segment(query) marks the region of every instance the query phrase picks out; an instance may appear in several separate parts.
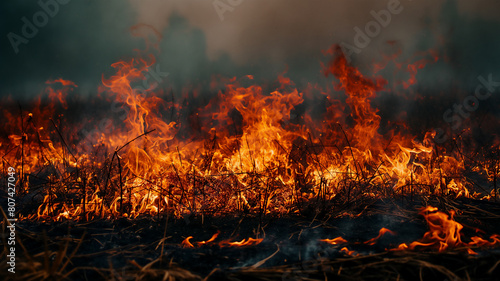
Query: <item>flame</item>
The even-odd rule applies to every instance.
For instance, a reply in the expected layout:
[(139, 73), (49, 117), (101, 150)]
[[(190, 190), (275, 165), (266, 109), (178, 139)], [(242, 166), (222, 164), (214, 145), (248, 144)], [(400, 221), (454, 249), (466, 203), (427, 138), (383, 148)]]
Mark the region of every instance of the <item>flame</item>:
[[(421, 209), (419, 213), (424, 217), (430, 229), (420, 240), (412, 242), (408, 246), (406, 243), (402, 243), (397, 247), (389, 250), (394, 251), (429, 249), (435, 249), (441, 252), (451, 249), (466, 249), (469, 254), (474, 255), (478, 254), (470, 248), (500, 246), (500, 234), (494, 234), (490, 236), (490, 241), (484, 239), (478, 236), (470, 237), (471, 242), (466, 243), (462, 241), (461, 231), (464, 227), (454, 220), (455, 211), (451, 210), (449, 215), (439, 211), (437, 207), (428, 206)], [(396, 235), (396, 233), (386, 228), (381, 228), (377, 236), (362, 243), (368, 245), (374, 245), (384, 235), (388, 233), (392, 235)], [(342, 237), (338, 237), (333, 239), (320, 239), (321, 242), (325, 242), (332, 245), (350, 243)], [(345, 246), (340, 250), (351, 256), (354, 251), (349, 251)], [(482, 231), (476, 229), (477, 233)], [(352, 244), (362, 244), (358, 242)]]
[[(462, 176), (465, 170), (464, 158), (445, 151), (437, 153), (433, 140), (434, 132), (427, 132), (420, 141), (414, 136), (393, 130), (385, 135), (380, 134), (381, 118), (371, 102), (388, 84), (382, 77), (369, 77), (348, 63), (337, 45), (324, 52), (332, 59), (322, 66), (326, 77), (333, 76), (331, 86), (310, 85), (307, 89), (297, 89), (293, 81), (283, 73), (278, 76), (275, 87), (255, 84), (253, 76), (213, 80), (210, 89), (222, 88), (214, 98), (199, 106), (191, 106), (200, 96), (202, 90), (191, 85), (183, 90), (183, 102), (168, 98), (165, 90), (155, 90), (152, 86), (139, 92), (135, 85), (140, 84), (156, 61), (152, 55), (117, 62), (111, 65), (115, 71), (112, 76), (102, 78), (102, 85), (97, 89), (102, 100), (122, 104), (117, 114), (112, 107), (109, 119), (66, 123), (67, 95), (78, 87), (74, 82), (62, 79), (47, 81), (46, 99), (39, 98), (33, 107), (19, 115), (4, 109), (5, 129), (10, 134), (0, 140), (0, 149), (4, 158), (1, 167), (13, 166), (22, 173), (22, 192), (40, 191), (43, 198), (37, 211), (20, 217), (24, 219), (51, 220), (127, 217), (134, 218), (142, 214), (154, 215), (168, 213), (179, 218), (189, 213), (217, 215), (241, 212), (264, 214), (299, 213), (302, 205), (312, 200), (339, 200), (349, 202), (357, 197), (379, 198), (403, 195), (426, 195), (479, 197), (468, 190), (469, 182)], [(325, 110), (321, 117), (313, 110), (297, 115), (297, 108), (319, 97), (325, 101)], [(410, 72), (409, 85), (414, 83), (415, 71), (436, 60), (425, 59), (407, 63), (399, 69)], [(498, 167), (487, 170), (492, 180), (497, 179)], [(338, 92), (345, 92), (345, 104), (339, 100)], [(36, 184), (44, 181), (43, 188)]]
[(196, 243), (198, 247), (201, 247), (203, 245), (211, 244), (218, 236), (220, 233), (220, 231), (219, 231), (213, 235), (209, 240), (205, 241), (201, 241)]
[(471, 237), (471, 241), (467, 243), (463, 242), (461, 232), (463, 226), (454, 220), (455, 211), (451, 210), (449, 215), (439, 211), (436, 207), (429, 206), (421, 209), (420, 213), (425, 219), (430, 229), (424, 235), (419, 241), (412, 242), (409, 246), (403, 243), (398, 246), (395, 250), (414, 250), (418, 248), (425, 249), (436, 249), (440, 252), (451, 249), (467, 247), (468, 254), (477, 254), (469, 247), (488, 247), (495, 246), (500, 244), (500, 235), (496, 234), (490, 236), (491, 241), (489, 241), (477, 236)]
[(350, 250), (346, 247), (342, 247), (344, 248), (341, 248), (340, 252), (342, 252), (346, 254), (347, 255), (351, 256), (355, 255), (355, 256), (359, 255), (353, 250)]
[(375, 244), (379, 238), (380, 238), (387, 233), (388, 233), (392, 235), (397, 235), (394, 232), (386, 228), (381, 228), (379, 231), (379, 235), (369, 240), (364, 242), (364, 244), (371, 245), (375, 245)]
[(263, 238), (247, 238), (249, 239), (244, 239), (240, 241), (232, 242), (228, 241), (230, 240), (220, 242), (219, 245), (221, 247), (239, 247), (252, 246), (260, 244), (263, 240)]
[[(387, 233), (388, 233), (392, 235), (396, 235), (394, 232), (386, 228), (380, 228), (378, 236), (374, 237), (362, 243), (364, 244), (371, 245), (375, 245), (375, 244), (381, 237)], [(320, 239), (321, 242), (325, 242), (332, 245), (344, 244), (349, 242), (348, 241), (340, 236), (332, 239)], [(358, 244), (360, 243), (356, 243), (354, 244)]]
[(320, 239), (320, 241), (325, 242), (329, 244), (334, 245), (345, 243), (349, 242), (348, 241), (341, 237), (335, 237), (337, 238), (329, 239)]
[(192, 236), (188, 236), (188, 237), (184, 239), (181, 243), (181, 246), (184, 248), (194, 248), (194, 245), (189, 241), (194, 237)]
[[(213, 235), (209, 240), (205, 241), (203, 241), (195, 242), (196, 248), (206, 245), (212, 245), (216, 244), (220, 247), (237, 247), (254, 246), (260, 244), (263, 240), (263, 238), (249, 238), (241, 240), (242, 241), (231, 242), (230, 239), (221, 241), (216, 243), (215, 240), (221, 232), (219, 231)], [(186, 248), (195, 248), (195, 247), (191, 241), (190, 241), (193, 237), (194, 236), (189, 236), (181, 242), (181, 247)]]

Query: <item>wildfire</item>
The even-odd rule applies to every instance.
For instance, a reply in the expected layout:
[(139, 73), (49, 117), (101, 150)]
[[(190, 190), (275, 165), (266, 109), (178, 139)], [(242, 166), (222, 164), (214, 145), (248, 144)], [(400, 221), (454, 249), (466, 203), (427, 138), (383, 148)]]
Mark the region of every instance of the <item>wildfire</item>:
[[(20, 117), (7, 110), (3, 110), (8, 138), (1, 141), (4, 169), (8, 164), (21, 172), (20, 192), (24, 195), (35, 192), (40, 203), (38, 211), (19, 217), (23, 219), (51, 220), (126, 217), (134, 218), (142, 214), (152, 215), (168, 213), (181, 218), (183, 214), (225, 214), (237, 212), (268, 213), (298, 213), (305, 202), (312, 200), (340, 200), (348, 202), (357, 197), (379, 197), (403, 195), (478, 196), (469, 192), (466, 179), (459, 179), (464, 171), (463, 157), (436, 153), (432, 139), (434, 133), (428, 132), (420, 142), (413, 136), (393, 131), (384, 136), (379, 133), (381, 118), (370, 101), (388, 85), (386, 79), (366, 76), (349, 64), (338, 47), (333, 47), (325, 53), (333, 58), (324, 67), (325, 76), (334, 75), (333, 87), (316, 85), (302, 91), (285, 74), (278, 76), (277, 87), (271, 90), (253, 83), (253, 76), (224, 80), (225, 89), (210, 101), (193, 109), (189, 103), (199, 95), (199, 90), (185, 90), (184, 102), (168, 101), (164, 90), (148, 89), (139, 92), (133, 86), (142, 79), (156, 60), (151, 56), (112, 64), (117, 73), (103, 80), (98, 94), (113, 103), (110, 111), (115, 115), (107, 119), (68, 125), (56, 105), (67, 108), (66, 95), (77, 87), (75, 83), (61, 79), (47, 82), (50, 103), (44, 107), (39, 99), (36, 106)], [(316, 94), (325, 99), (327, 107), (320, 120), (313, 112), (305, 112), (295, 119), (297, 107)], [(424, 66), (421, 61), (411, 68), (412, 85), (417, 70)], [(340, 91), (346, 93), (345, 106), (336, 94)], [(256, 243), (252, 239), (229, 243)], [(346, 105), (350, 116), (344, 115)]]
[(341, 237), (335, 237), (337, 238), (329, 239), (322, 239), (319, 241), (325, 242), (329, 244), (334, 245), (341, 244), (349, 242), (348, 241)]

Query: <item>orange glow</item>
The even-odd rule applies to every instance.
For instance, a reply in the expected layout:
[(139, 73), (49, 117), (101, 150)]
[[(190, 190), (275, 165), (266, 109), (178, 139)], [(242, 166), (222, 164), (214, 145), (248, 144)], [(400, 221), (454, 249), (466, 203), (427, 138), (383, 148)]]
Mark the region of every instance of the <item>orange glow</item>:
[(213, 235), (209, 240), (205, 241), (196, 242), (197, 246), (200, 247), (203, 245), (211, 244), (218, 236), (220, 233), (220, 231), (219, 231)]
[[(74, 82), (62, 79), (47, 82), (48, 105), (42, 106), (41, 99), (22, 116), (4, 109), (5, 129), (10, 135), (0, 141), (0, 149), (5, 161), (0, 165), (13, 165), (26, 178), (21, 189), (26, 193), (37, 189), (43, 197), (36, 213), (20, 215), (20, 219), (48, 220), (110, 218), (122, 217), (135, 218), (140, 215), (170, 214), (178, 218), (191, 214), (221, 215), (247, 212), (253, 214), (296, 214), (306, 202), (338, 200), (349, 202), (356, 197), (384, 198), (388, 196), (425, 195), (479, 197), (469, 192), (469, 184), (462, 176), (465, 169), (463, 158), (443, 151), (435, 152), (434, 132), (423, 133), (418, 137), (390, 130), (385, 136), (380, 133), (381, 118), (371, 102), (388, 84), (382, 77), (369, 77), (350, 65), (338, 46), (324, 52), (332, 59), (324, 65), (324, 73), (331, 82), (324, 86), (313, 85), (305, 89), (297, 89), (293, 81), (284, 74), (278, 75), (275, 88), (255, 83), (252, 75), (214, 80), (210, 87), (222, 86), (216, 97), (195, 109), (189, 106), (202, 90), (188, 84), (183, 92), (184, 102), (168, 98), (165, 90), (146, 89), (140, 91), (133, 87), (142, 81), (156, 61), (152, 55), (112, 63), (115, 73), (102, 79), (98, 92), (101, 99), (122, 104), (120, 114), (109, 109), (109, 120), (84, 119), (75, 124), (68, 124), (59, 107), (68, 108), (66, 98), (77, 86)], [(324, 114), (316, 117), (313, 109), (297, 116), (297, 108), (313, 96), (319, 96), (326, 102)], [(400, 70), (408, 69), (411, 78), (407, 85), (414, 84), (415, 72), (436, 59), (407, 62)], [(44, 189), (34, 185), (39, 176), (43, 176)], [(338, 92), (345, 93), (345, 104), (339, 100)], [(497, 170), (490, 168), (491, 179), (496, 178)], [(448, 244), (459, 243), (446, 240)]]
[(244, 239), (240, 241), (234, 242), (230, 242), (229, 240), (220, 242), (219, 245), (221, 247), (239, 247), (252, 246), (260, 244), (263, 240), (263, 238), (253, 239), (255, 238), (247, 238), (249, 239)]
[(441, 252), (449, 248), (454, 248), (465, 245), (461, 240), (460, 231), (462, 230), (463, 226), (452, 219), (455, 213), (452, 209), (449, 216), (445, 213), (439, 212), (437, 208), (429, 206), (422, 209), (420, 214), (424, 216), (429, 226), (430, 230), (424, 234), (423, 238), (418, 241), (413, 242), (409, 245), (409, 249), (414, 249), (417, 247), (423, 247), (436, 248)]
[(467, 243), (462, 241), (461, 231), (464, 227), (462, 225), (454, 220), (455, 211), (451, 210), (449, 215), (439, 211), (436, 207), (429, 206), (421, 209), (420, 214), (424, 216), (430, 229), (424, 235), (420, 240), (412, 242), (408, 245), (404, 243), (392, 250), (400, 250), (435, 249), (441, 252), (451, 249), (462, 248), (466, 247), (469, 254), (477, 254), (469, 247), (483, 247), (500, 246), (500, 235), (496, 234), (490, 236), (490, 241), (489, 241), (477, 236), (471, 237), (471, 241)]
[(386, 228), (382, 228), (379, 230), (379, 234), (378, 236), (373, 238), (369, 240), (364, 242), (364, 244), (371, 245), (375, 245), (375, 244), (379, 238), (381, 238), (384, 234), (388, 233), (392, 235), (397, 235), (394, 232)]
[[(391, 234), (392, 235), (396, 235), (394, 232), (386, 228), (380, 228), (378, 236), (375, 237), (364, 242), (362, 243), (364, 244), (371, 245), (375, 245), (375, 244), (381, 237), (387, 233)], [(329, 239), (320, 239), (321, 242), (325, 242), (332, 245), (335, 245), (347, 243), (349, 242), (345, 239), (341, 237), (335, 237), (337, 238)], [(356, 244), (360, 244), (358, 243), (353, 243)]]
[(341, 237), (336, 237), (338, 238), (328, 239), (321, 239), (320, 241), (328, 243), (328, 244), (335, 245), (343, 243), (347, 243), (347, 239), (346, 241), (345, 239)]
[(192, 236), (188, 236), (187, 238), (182, 241), (181, 246), (184, 248), (194, 248), (194, 245), (189, 241), (193, 238)]
[[(346, 254), (346, 255), (353, 256), (356, 252), (352, 250), (350, 250), (346, 247), (342, 247), (344, 248), (341, 248), (340, 252), (342, 252)], [(358, 255), (357, 253), (356, 256)]]
[[(263, 238), (249, 238), (241, 240), (242, 241), (231, 242), (230, 239), (221, 241), (219, 242), (215, 242), (216, 239), (220, 233), (220, 231), (219, 231), (213, 235), (209, 240), (205, 241), (194, 242), (197, 248), (206, 245), (217, 245), (220, 247), (237, 247), (254, 246), (260, 244), (263, 240)], [(190, 236), (188, 237), (182, 241), (181, 246), (184, 248), (196, 248), (190, 240), (194, 237)]]
[[(470, 237), (471, 242), (466, 243), (462, 241), (461, 231), (464, 227), (453, 219), (455, 213), (452, 209), (449, 215), (439, 211), (436, 207), (429, 206), (421, 209), (420, 213), (425, 219), (430, 229), (429, 231), (425, 233), (422, 239), (413, 242), (409, 244), (403, 243), (397, 247), (389, 250), (393, 251), (414, 250), (434, 249), (440, 252), (451, 249), (461, 249), (466, 248), (468, 253), (474, 255), (478, 254), (470, 248), (473, 247), (477, 248), (484, 247), (500, 246), (500, 235), (494, 234), (490, 236), (490, 241), (484, 239), (478, 236)], [(392, 235), (396, 235), (396, 233), (386, 228), (381, 228), (377, 236), (362, 243), (364, 244), (373, 245), (384, 235), (388, 233)], [(321, 239), (320, 241), (328, 243), (332, 245), (337, 245), (343, 243), (350, 243), (342, 237), (338, 237), (333, 239)], [(353, 253), (345, 247), (340, 250), (347, 253)], [(476, 232), (481, 232), (480, 230), (476, 229)], [(351, 244), (361, 244), (357, 242)]]

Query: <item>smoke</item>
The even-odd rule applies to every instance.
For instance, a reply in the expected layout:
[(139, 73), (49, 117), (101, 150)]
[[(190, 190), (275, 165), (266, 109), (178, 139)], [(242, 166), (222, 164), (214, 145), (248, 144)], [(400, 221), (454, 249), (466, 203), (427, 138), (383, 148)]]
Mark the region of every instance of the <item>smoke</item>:
[[(374, 62), (384, 62), (384, 56), (401, 52), (398, 61), (411, 62), (427, 57), (419, 54), (433, 50), (439, 57), (438, 63), (430, 63), (418, 71), (416, 84), (409, 88), (395, 87), (388, 93), (381, 93), (374, 103), (383, 119), (389, 122), (382, 124), (383, 130), (392, 128), (397, 121), (404, 121), (416, 132), (421, 133), (434, 128), (436, 124), (448, 125), (441, 115), (456, 102), (460, 102), (477, 83), (477, 76), (498, 72), (500, 57), (495, 50), (500, 47), (499, 24), (492, 9), (500, 5), (494, 1), (475, 3), (449, 0), (431, 1), (398, 1), (392, 0), (347, 2), (343, 1), (324, 1), (320, 2), (279, 0), (275, 1), (144, 1), (130, 0), (131, 5), (137, 13), (137, 22), (152, 25), (163, 34), (159, 56), (160, 67), (169, 73), (169, 81), (162, 86), (172, 87), (178, 93), (185, 85), (202, 84), (202, 89), (208, 90), (208, 82), (213, 74), (220, 74), (227, 77), (240, 77), (247, 74), (253, 75), (260, 81), (273, 81), (283, 70), (302, 90), (310, 83), (324, 85), (328, 83), (321, 73), (320, 61), (326, 61), (321, 51), (333, 44), (345, 43), (356, 47), (357, 28), (366, 33), (367, 24), (376, 20), (373, 15), (388, 10), (391, 5), (397, 5), (401, 11), (392, 15), (386, 26), (382, 26), (374, 36), (370, 36), (368, 44), (350, 55), (353, 64), (370, 76)], [(394, 64), (389, 64), (386, 70), (378, 73), (388, 79), (391, 85), (409, 79), (408, 69), (396, 69)], [(487, 103), (478, 110), (495, 111)], [(202, 93), (201, 98), (209, 99), (210, 93)], [(217, 9), (221, 3), (225, 3), (225, 9)], [(191, 101), (191, 106), (196, 106), (195, 101)]]
[[(19, 45), (19, 53), (15, 54), (7, 36), (11, 32), (21, 34), (23, 16), (29, 19), (41, 8), (36, 2), (29, 3), (5, 1), (1, 3), (2, 63), (0, 75), (4, 79), (0, 95), (11, 95), (16, 98), (32, 98), (40, 93), (44, 86), (44, 81), (61, 77), (79, 84), (78, 94), (95, 94), (102, 75), (110, 75), (113, 70), (110, 66), (113, 62), (135, 56), (133, 49), (144, 49), (144, 42), (131, 35), (130, 27), (139, 24), (151, 25), (162, 37), (156, 56), (159, 70), (170, 75), (159, 83), (161, 88), (172, 88), (177, 93), (186, 85), (199, 85), (202, 90), (209, 91), (209, 82), (214, 74), (230, 77), (252, 74), (260, 81), (273, 81), (279, 73), (288, 70), (287, 75), (301, 88), (310, 83), (326, 83), (321, 73), (320, 61), (326, 60), (321, 52), (333, 44), (345, 43), (356, 47), (357, 28), (366, 33), (367, 24), (376, 21), (374, 15), (396, 4), (402, 12), (392, 14), (389, 22), (369, 38), (369, 43), (350, 55), (351, 61), (365, 73), (371, 74), (373, 63), (384, 61), (383, 54), (392, 54), (401, 51), (400, 61), (412, 61), (417, 53), (431, 49), (437, 52), (440, 60), (418, 71), (416, 84), (408, 90), (414, 96), (444, 96), (446, 101), (440, 103), (417, 105), (412, 99), (402, 100), (396, 92), (383, 95), (378, 102), (382, 115), (391, 118), (400, 115), (389, 110), (397, 106), (399, 112), (406, 111), (407, 116), (430, 111), (429, 123), (442, 119), (441, 115), (455, 100), (460, 101), (477, 85), (477, 76), (492, 74), (495, 81), (499, 79), (500, 54), (496, 51), (500, 48), (500, 25), (496, 13), (500, 5), (498, 1), (437, 0), (433, 1), (388, 0), (370, 1), (351, 1), (247, 0), (183, 1), (136, 0), (71, 2), (60, 6), (59, 12), (26, 44)], [(387, 69), (379, 73), (391, 81), (408, 79), (408, 71), (389, 65)]]
[[(145, 1), (131, 0), (132, 6), (137, 10), (138, 22), (151, 24), (161, 30), (168, 27), (169, 17), (173, 12), (177, 12), (194, 26), (201, 29), (206, 36), (207, 42), (207, 55), (212, 59), (222, 52), (227, 52), (233, 60), (239, 63), (246, 64), (256, 59), (264, 58), (282, 62), (287, 58), (306, 53), (314, 53), (334, 43), (345, 42), (352, 43), (354, 35), (353, 28), (357, 26), (363, 28), (368, 21), (373, 20), (370, 11), (386, 9), (391, 0), (366, 1), (343, 1), (339, 0), (318, 2), (279, 0), (270, 2), (265, 0), (247, 1), (197, 1), (193, 0), (175, 1), (167, 1), (153, 0)], [(403, 46), (414, 46), (416, 41), (415, 34), (421, 30), (424, 18), (438, 19), (445, 0), (431, 1), (415, 1), (401, 0), (399, 4), (405, 8), (402, 13), (394, 16), (392, 21), (368, 49), (367, 53), (375, 52), (385, 40), (399, 40)], [(495, 18), (492, 9), (500, 5), (495, 1), (484, 1), (479, 4), (468, 1), (457, 1), (459, 11), (469, 16), (485, 18)], [(242, 2), (223, 13), (222, 21), (214, 5), (219, 2), (227, 3)]]
[[(142, 43), (130, 36), (129, 28), (135, 23), (135, 13), (128, 4), (123, 5), (123, 1), (70, 1), (66, 4), (60, 4), (56, 0), (42, 1), (2, 1), (0, 9), (1, 58), (0, 76), (2, 80), (1, 96), (10, 95), (16, 99), (32, 99), (40, 94), (45, 86), (45, 81), (60, 78), (71, 80), (78, 84), (80, 94), (95, 94), (102, 74), (110, 70), (110, 65), (118, 60), (131, 54), (133, 48), (140, 48)], [(37, 29), (34, 35), (28, 36), (22, 32), (26, 24), (24, 19), (34, 25)], [(53, 15), (48, 14), (39, 3), (55, 3), (58, 8), (53, 8)], [(9, 38), (9, 34), (14, 34), (26, 40), (15, 46)], [(37, 13), (47, 15), (47, 22), (37, 25), (33, 22), (44, 18), (33, 19)]]

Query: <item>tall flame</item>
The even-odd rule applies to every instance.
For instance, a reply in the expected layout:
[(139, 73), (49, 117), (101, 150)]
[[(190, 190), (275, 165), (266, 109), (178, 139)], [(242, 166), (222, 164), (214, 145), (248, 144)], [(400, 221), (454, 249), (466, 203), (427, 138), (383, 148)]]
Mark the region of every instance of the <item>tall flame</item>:
[[(466, 180), (462, 176), (465, 169), (463, 157), (436, 151), (432, 132), (427, 132), (420, 142), (413, 136), (393, 131), (384, 136), (380, 132), (381, 117), (370, 101), (388, 84), (385, 79), (367, 77), (347, 62), (339, 47), (335, 46), (324, 52), (332, 58), (324, 67), (325, 76), (334, 75), (333, 87), (315, 85), (301, 91), (284, 73), (278, 76), (275, 89), (255, 84), (252, 76), (228, 79), (215, 98), (195, 108), (190, 107), (199, 90), (184, 90), (185, 102), (167, 101), (166, 90), (155, 91), (153, 87), (140, 91), (133, 87), (156, 62), (153, 56), (114, 63), (115, 74), (103, 79), (99, 94), (114, 102), (122, 103), (123, 116), (68, 125), (56, 105), (66, 108), (65, 96), (77, 87), (75, 83), (61, 79), (48, 82), (49, 104), (43, 107), (41, 102), (20, 117), (7, 110), (3, 112), (9, 137), (1, 140), (0, 148), (4, 156), (3, 168), (10, 164), (22, 173), (22, 193), (39, 192), (44, 197), (37, 211), (20, 218), (49, 220), (123, 216), (134, 217), (144, 214), (170, 213), (178, 217), (187, 214), (224, 214), (236, 212), (251, 212), (259, 214), (297, 212), (310, 200), (336, 200), (349, 201), (359, 196), (378, 197), (403, 195), (478, 196), (469, 192)], [(312, 112), (301, 113), (297, 108), (317, 93), (327, 101), (327, 108), (322, 116)], [(421, 61), (410, 67), (412, 75), (425, 64)], [(346, 109), (337, 95), (340, 90), (346, 94)], [(61, 89), (51, 89), (56, 83)], [(81, 132), (91, 131), (82, 137)]]

